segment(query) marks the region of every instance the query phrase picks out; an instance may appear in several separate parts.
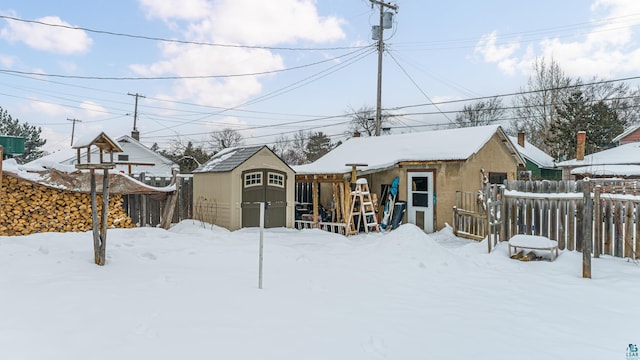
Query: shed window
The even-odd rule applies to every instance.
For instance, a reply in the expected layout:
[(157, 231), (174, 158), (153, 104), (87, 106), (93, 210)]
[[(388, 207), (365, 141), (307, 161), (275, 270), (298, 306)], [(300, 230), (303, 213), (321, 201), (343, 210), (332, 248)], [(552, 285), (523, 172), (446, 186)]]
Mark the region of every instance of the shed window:
[(251, 172), (253, 173), (248, 173), (244, 175), (244, 186), (247, 187), (258, 186), (262, 185), (262, 173), (260, 172)]
[(503, 184), (504, 181), (507, 180), (507, 173), (490, 172), (489, 175), (489, 183), (492, 184)]
[(268, 185), (272, 186), (283, 187), (284, 187), (284, 176), (281, 174), (269, 172), (268, 175)]
[(129, 160), (129, 156), (127, 155), (119, 154), (118, 157), (118, 161), (127, 161)]

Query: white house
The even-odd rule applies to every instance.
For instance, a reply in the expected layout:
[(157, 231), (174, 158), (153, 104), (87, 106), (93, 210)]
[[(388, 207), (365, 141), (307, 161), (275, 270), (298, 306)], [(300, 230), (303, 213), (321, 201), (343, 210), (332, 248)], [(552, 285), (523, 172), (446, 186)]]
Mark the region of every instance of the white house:
[[(176, 163), (153, 151), (129, 135), (124, 135), (116, 139), (123, 152), (115, 154), (116, 169), (125, 174), (138, 175), (143, 172), (148, 176), (155, 177), (168, 177), (172, 176), (172, 169), (180, 167)], [(47, 167), (47, 163), (53, 163), (72, 166), (75, 166), (77, 159), (77, 152), (70, 147), (70, 148), (59, 151), (33, 161), (34, 165)], [(93, 156), (91, 161), (98, 161), (97, 156)], [(81, 140), (79, 138), (76, 143)]]
[(558, 163), (557, 166), (563, 169), (563, 178), (568, 179), (575, 177), (611, 177), (640, 178), (640, 142), (631, 142), (622, 145), (585, 156), (582, 160), (573, 159)]

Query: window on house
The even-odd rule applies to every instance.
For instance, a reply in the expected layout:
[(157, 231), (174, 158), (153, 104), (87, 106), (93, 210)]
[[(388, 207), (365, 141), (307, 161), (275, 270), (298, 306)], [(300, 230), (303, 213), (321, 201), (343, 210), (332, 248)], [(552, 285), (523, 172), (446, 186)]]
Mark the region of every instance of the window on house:
[(269, 172), (268, 175), (268, 185), (272, 186), (283, 187), (284, 187), (284, 175), (276, 173)]
[(127, 161), (129, 160), (129, 156), (128, 155), (118, 154), (118, 161)]
[(492, 184), (503, 184), (504, 181), (507, 180), (507, 173), (490, 172), (489, 175), (489, 183)]
[(248, 173), (244, 175), (244, 186), (247, 187), (258, 186), (262, 185), (262, 173), (260, 172), (251, 172), (253, 173)]

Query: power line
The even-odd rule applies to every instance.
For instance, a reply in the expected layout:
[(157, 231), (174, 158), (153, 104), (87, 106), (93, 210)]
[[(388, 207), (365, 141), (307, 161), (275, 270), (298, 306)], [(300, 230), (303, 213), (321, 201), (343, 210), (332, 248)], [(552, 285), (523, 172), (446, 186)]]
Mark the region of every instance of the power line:
[(346, 54), (312, 63), (302, 65), (289, 68), (258, 72), (234, 74), (210, 75), (176, 76), (137, 77), (117, 77), (95, 76), (66, 75), (62, 74), (53, 74), (30, 72), (5, 69), (0, 69), (1, 73), (11, 74), (28, 75), (47, 77), (58, 78), (93, 80), (108, 80), (121, 81), (126, 80), (130, 81), (149, 80), (174, 80), (197, 79), (205, 79), (228, 78), (252, 76), (266, 75), (301, 69), (329, 62), (333, 62), (344, 57), (351, 55), (369, 47), (367, 46)]
[(60, 24), (53, 24), (35, 20), (30, 20), (4, 15), (0, 15), (3, 19), (46, 26), (74, 30), (79, 30), (93, 33), (130, 38), (163, 42), (214, 47), (233, 48), (259, 49), (272, 50), (303, 51), (321, 51), (342, 50), (363, 48), (368, 46), (329, 47), (319, 48), (280, 47), (249, 45), (227, 44), (204, 42), (181, 40), (163, 38), (151, 36), (139, 35), (116, 32), (111, 31), (99, 30), (83, 27), (79, 27)]

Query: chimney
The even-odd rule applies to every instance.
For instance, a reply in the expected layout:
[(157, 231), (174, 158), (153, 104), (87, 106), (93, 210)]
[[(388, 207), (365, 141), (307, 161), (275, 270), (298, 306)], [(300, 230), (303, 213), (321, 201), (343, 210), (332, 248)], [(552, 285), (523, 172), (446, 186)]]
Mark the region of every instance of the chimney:
[(519, 145), (524, 148), (525, 146), (525, 133), (523, 132), (518, 132), (517, 136), (517, 140), (518, 144)]
[(132, 130), (131, 135), (132, 138), (138, 141), (140, 140), (139, 136), (140, 134), (141, 133), (137, 130)]
[(357, 130), (355, 130), (353, 134), (353, 137), (360, 137), (361, 135), (359, 131)]
[(578, 131), (577, 136), (576, 158), (576, 160), (580, 161), (584, 160), (586, 143), (586, 132), (584, 131)]

